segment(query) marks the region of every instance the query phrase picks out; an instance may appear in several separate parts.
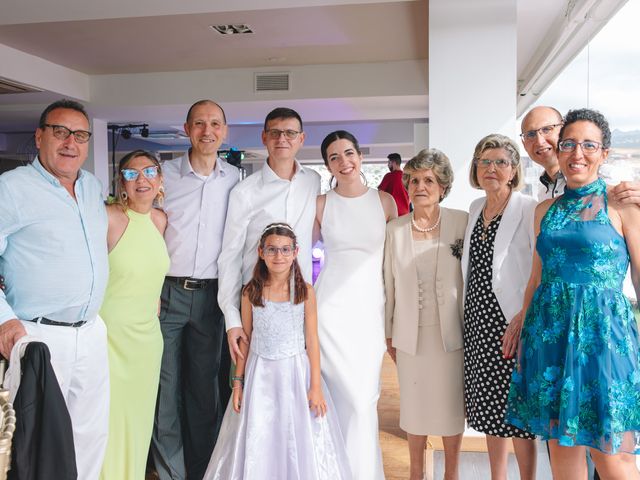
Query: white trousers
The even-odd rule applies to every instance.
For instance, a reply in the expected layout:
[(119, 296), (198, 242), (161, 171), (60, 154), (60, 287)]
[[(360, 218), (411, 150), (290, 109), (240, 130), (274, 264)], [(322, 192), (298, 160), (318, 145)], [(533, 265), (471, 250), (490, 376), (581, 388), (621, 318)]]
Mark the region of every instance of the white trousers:
[(101, 470), (107, 443), (109, 412), (109, 377), (106, 328), (100, 316), (79, 328), (60, 326), (51, 326), (28, 322), (22, 322), (28, 334), (39, 337), (49, 348), (51, 355), (51, 362), (54, 369), (71, 418), (78, 474), (78, 480), (98, 480)]

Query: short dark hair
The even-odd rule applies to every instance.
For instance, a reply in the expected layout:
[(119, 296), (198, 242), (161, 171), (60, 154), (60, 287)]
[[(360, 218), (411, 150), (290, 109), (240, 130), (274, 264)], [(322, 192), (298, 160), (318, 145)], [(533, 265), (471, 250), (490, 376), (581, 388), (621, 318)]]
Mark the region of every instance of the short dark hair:
[(387, 157), (389, 161), (393, 162), (394, 163), (399, 166), (401, 163), (402, 162), (401, 157), (399, 153), (390, 153)]
[(216, 102), (212, 100), (208, 99), (203, 99), (194, 103), (189, 109), (187, 115), (186, 120), (187, 124), (190, 121), (193, 109), (199, 106), (207, 104), (211, 104), (217, 106), (221, 111), (223, 116), (223, 120), (225, 124), (227, 123), (226, 118), (226, 116), (223, 108)]
[(76, 111), (84, 115), (89, 124), (90, 122), (89, 117), (86, 111), (84, 106), (80, 103), (76, 101), (68, 99), (62, 99), (52, 103), (45, 108), (40, 117), (38, 126), (40, 129), (44, 129), (47, 122), (48, 114), (57, 109), (68, 109)]
[(608, 121), (606, 119), (599, 111), (585, 108), (581, 109), (569, 110), (564, 119), (564, 124), (561, 129), (559, 135), (559, 140), (562, 141), (566, 127), (571, 124), (580, 121), (587, 121), (592, 123), (601, 130), (602, 138), (602, 147), (607, 150), (611, 145), (611, 133)]
[(361, 150), (358, 141), (354, 135), (347, 131), (343, 130), (337, 130), (327, 135), (321, 144), (321, 154), (325, 164), (328, 168), (327, 148), (334, 142), (341, 139), (345, 139), (352, 143), (357, 153), (361, 155)]
[(263, 130), (266, 132), (268, 123), (273, 120), (278, 119), (288, 119), (293, 118), (297, 119), (300, 125), (300, 130), (303, 131), (303, 123), (300, 115), (295, 110), (285, 107), (278, 107), (271, 111), (265, 118)]

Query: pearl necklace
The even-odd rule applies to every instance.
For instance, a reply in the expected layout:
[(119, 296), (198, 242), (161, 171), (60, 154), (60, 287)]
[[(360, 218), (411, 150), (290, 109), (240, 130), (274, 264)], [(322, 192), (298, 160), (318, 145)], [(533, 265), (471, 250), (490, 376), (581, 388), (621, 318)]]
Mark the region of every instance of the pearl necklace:
[(438, 218), (434, 224), (430, 226), (425, 228), (421, 228), (421, 227), (417, 225), (416, 220), (415, 222), (414, 212), (411, 213), (411, 223), (415, 230), (422, 233), (426, 233), (430, 232), (434, 230), (439, 226), (441, 219), (441, 210), (439, 210), (439, 214)]

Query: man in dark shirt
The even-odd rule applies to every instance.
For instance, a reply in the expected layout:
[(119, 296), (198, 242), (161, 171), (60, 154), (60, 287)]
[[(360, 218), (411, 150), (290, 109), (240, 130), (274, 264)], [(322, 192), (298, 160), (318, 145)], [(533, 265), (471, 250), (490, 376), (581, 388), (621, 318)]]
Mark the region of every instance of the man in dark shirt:
[(409, 211), (409, 197), (402, 181), (403, 174), (401, 166), (401, 156), (397, 153), (392, 153), (388, 155), (388, 167), (390, 171), (383, 178), (377, 190), (382, 190), (392, 195), (397, 205), (398, 212), (398, 216), (406, 215)]

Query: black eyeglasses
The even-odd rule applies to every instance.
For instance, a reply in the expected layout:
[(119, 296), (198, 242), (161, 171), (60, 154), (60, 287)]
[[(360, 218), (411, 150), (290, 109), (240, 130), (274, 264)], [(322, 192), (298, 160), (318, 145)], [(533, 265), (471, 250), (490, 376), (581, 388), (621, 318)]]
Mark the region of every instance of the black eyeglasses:
[(538, 129), (529, 130), (520, 134), (523, 141), (530, 141), (536, 138), (539, 132), (544, 138), (549, 137), (557, 127), (563, 126), (563, 123), (553, 124), (544, 126)]
[(92, 134), (91, 132), (84, 130), (71, 130), (63, 125), (45, 124), (44, 127), (52, 128), (52, 130), (54, 137), (60, 140), (65, 140), (71, 135), (73, 135), (76, 142), (81, 144), (88, 142)]
[(276, 140), (280, 138), (283, 133), (288, 140), (295, 140), (302, 132), (290, 129), (285, 130), (275, 129), (269, 129), (264, 132), (272, 139)]
[(598, 142), (592, 141), (587, 140), (582, 142), (577, 142), (573, 140), (565, 140), (558, 143), (559, 151), (566, 153), (574, 152), (578, 146), (580, 146), (584, 154), (588, 154), (587, 155), (596, 153), (602, 146), (602, 144)]

